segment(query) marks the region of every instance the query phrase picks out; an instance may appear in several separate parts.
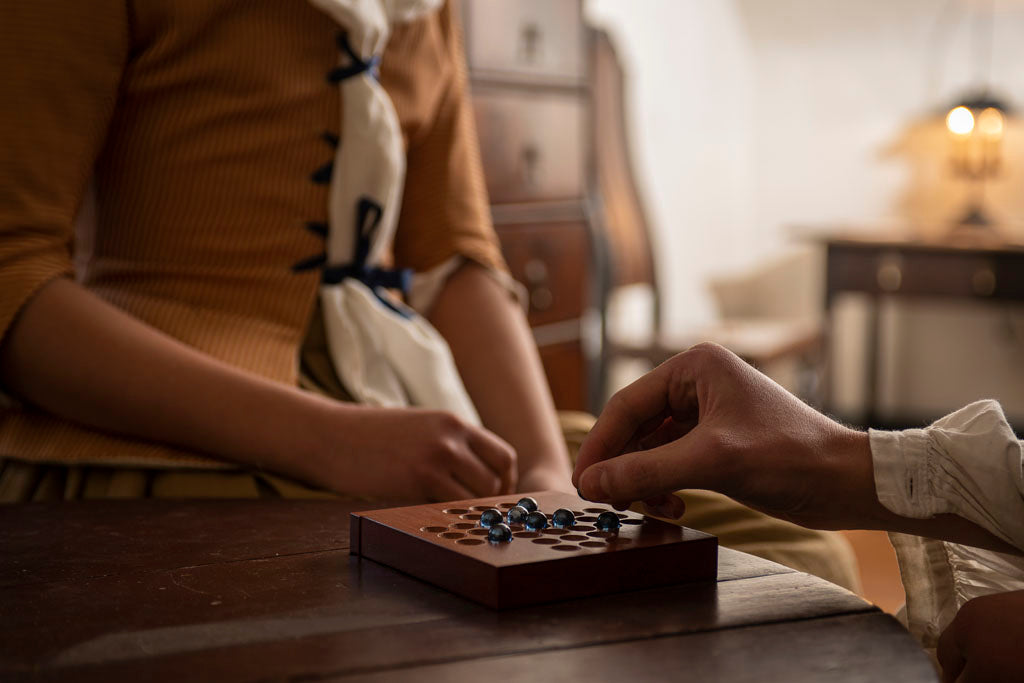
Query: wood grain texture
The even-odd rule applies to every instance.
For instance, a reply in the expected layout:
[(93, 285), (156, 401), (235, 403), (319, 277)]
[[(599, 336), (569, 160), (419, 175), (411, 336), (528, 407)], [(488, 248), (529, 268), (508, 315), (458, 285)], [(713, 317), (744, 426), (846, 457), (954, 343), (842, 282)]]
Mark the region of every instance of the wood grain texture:
[(583, 411), (587, 409), (586, 379), (587, 367), (582, 341), (576, 340), (563, 343), (552, 344), (538, 347), (539, 352), (555, 405), (559, 410), (568, 410)]
[[(315, 680), (343, 676), (379, 676), (432, 680), (509, 666), (512, 678), (566, 670), (569, 680), (579, 662), (619, 662), (579, 670), (594, 680), (650, 680), (659, 642), (680, 641), (669, 650), (685, 653), (665, 661), (678, 670), (735, 673), (734, 653), (746, 653), (745, 671), (820, 670), (830, 652), (841, 665), (850, 652), (862, 647), (861, 669), (884, 681), (874, 659), (909, 667), (906, 681), (929, 680), (912, 676), (920, 651), (896, 631), (871, 631), (864, 637), (843, 615), (879, 616), (879, 612), (853, 595), (826, 582), (742, 553), (720, 549), (718, 582), (677, 585), (500, 612), (490, 610), (378, 564), (347, 555), (349, 504), (276, 501), (157, 503), (142, 501), (52, 506), (28, 505), (2, 509), (0, 567), (20, 569), (33, 580), (0, 586), (0, 680), (208, 680), (222, 682), (249, 680)], [(794, 621), (814, 624), (839, 616), (817, 645), (802, 644), (784, 657), (770, 648), (794, 637), (788, 629)], [(48, 542), (74, 519), (74, 534), (62, 551)], [(78, 556), (88, 558), (88, 571), (71, 571)], [(768, 635), (750, 640), (747, 627), (763, 628)], [(687, 645), (700, 634), (715, 634), (698, 646)], [(784, 629), (775, 641), (769, 637), (775, 628)], [(55, 558), (62, 569), (46, 571)]]
[(558, 492), (529, 493), (548, 517), (558, 508), (573, 509), (579, 522), (570, 529), (548, 528), (535, 533), (515, 526), (512, 542), (493, 545), (485, 540), (487, 531), (476, 525), (481, 511), (492, 508), (502, 511), (512, 507), (519, 497), (487, 498), (379, 510), (352, 514), (352, 530), (358, 529), (359, 542), (351, 551), (493, 608), (502, 609), (688, 581), (714, 581), (717, 570), (717, 539), (705, 533), (666, 523), (631, 512), (617, 513), (623, 526), (614, 535), (596, 530), (593, 521), (602, 512), (616, 512), (610, 507), (591, 504), (575, 495)]
[(591, 248), (585, 223), (579, 222), (549, 222), (531, 225), (497, 226), (503, 254), (514, 279), (526, 286), (528, 301), (528, 320), (532, 327), (581, 317), (588, 302), (587, 282), (590, 275), (590, 258)]
[(98, 678), (192, 679), (201, 667), (205, 679), (227, 681), (263, 677), (313, 676), (406, 668), (451, 660), (491, 656), (495, 652), (538, 652), (841, 614), (874, 611), (868, 604), (826, 582), (795, 572), (713, 584), (693, 583), (496, 613), (377, 564), (331, 552), (107, 578), (85, 582), (44, 584), (33, 591), (1, 591), (0, 671), (25, 673), (34, 670), (75, 680), (94, 670)]
[(924, 652), (907, 655), (915, 646), (906, 632), (890, 616), (872, 613), (723, 631), (625, 642), (601, 647), (556, 650), (542, 653), (494, 653), (491, 657), (361, 675), (327, 678), (355, 683), (377, 683), (401, 681), (444, 681), (448, 683), (476, 683), (485, 679), (507, 683), (535, 683), (539, 681), (726, 681), (733, 683), (876, 683), (883, 680), (904, 683), (933, 683), (939, 680)]
[(179, 567), (327, 550), (348, 548), (348, 514), (373, 506), (367, 502), (299, 501), (277, 504), (273, 501), (108, 501), (0, 506), (0, 588), (49, 581), (81, 579), (133, 571), (162, 570)]

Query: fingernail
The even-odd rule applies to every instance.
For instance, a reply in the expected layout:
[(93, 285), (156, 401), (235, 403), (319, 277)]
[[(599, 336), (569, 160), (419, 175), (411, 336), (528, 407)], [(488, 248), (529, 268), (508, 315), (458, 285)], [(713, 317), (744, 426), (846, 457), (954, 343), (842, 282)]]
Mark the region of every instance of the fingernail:
[(581, 482), (583, 488), (591, 493), (586, 499), (593, 501), (601, 501), (606, 500), (608, 496), (607, 491), (607, 473), (602, 470), (598, 471), (588, 470), (588, 473), (584, 475), (587, 483)]

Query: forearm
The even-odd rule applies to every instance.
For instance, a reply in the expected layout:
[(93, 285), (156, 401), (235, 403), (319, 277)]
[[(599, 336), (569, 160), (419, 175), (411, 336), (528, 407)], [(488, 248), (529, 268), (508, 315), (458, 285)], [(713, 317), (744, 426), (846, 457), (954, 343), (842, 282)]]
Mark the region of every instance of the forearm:
[(539, 357), (524, 315), (506, 290), (480, 266), (468, 262), (447, 280), (430, 314), (430, 320), (449, 343), (459, 371), (485, 426), (509, 442), (518, 452), (521, 487), (531, 488), (531, 481), (544, 482), (545, 487), (557, 484), (570, 487), (568, 459), (557, 416)]
[(15, 396), (65, 418), (108, 432), (161, 442), (308, 480), (315, 479), (316, 459), (323, 447), (315, 441), (323, 430), (318, 427), (337, 407), (323, 399), (242, 371), (207, 356), (146, 325), (68, 280), (56, 280), (47, 285), (24, 307), (0, 349), (0, 384)]

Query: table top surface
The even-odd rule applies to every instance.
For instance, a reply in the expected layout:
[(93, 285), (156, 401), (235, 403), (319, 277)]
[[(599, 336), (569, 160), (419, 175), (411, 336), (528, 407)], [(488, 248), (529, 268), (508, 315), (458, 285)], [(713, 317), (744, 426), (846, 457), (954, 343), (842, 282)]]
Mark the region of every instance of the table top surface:
[(1001, 234), (984, 232), (976, 234), (931, 234), (897, 229), (868, 231), (852, 229), (832, 229), (828, 230), (798, 230), (797, 234), (806, 241), (822, 243), (831, 246), (886, 250), (894, 249), (972, 254), (980, 253), (1018, 256), (1024, 256), (1024, 243)]
[(678, 585), (496, 612), (349, 553), (349, 513), (373, 506), (342, 502), (257, 501), (113, 501), (0, 506), (0, 680), (261, 680), (430, 681), (663, 680), (667, 677), (709, 681), (937, 681), (926, 656), (892, 618), (834, 584), (740, 552), (720, 548), (718, 581)]

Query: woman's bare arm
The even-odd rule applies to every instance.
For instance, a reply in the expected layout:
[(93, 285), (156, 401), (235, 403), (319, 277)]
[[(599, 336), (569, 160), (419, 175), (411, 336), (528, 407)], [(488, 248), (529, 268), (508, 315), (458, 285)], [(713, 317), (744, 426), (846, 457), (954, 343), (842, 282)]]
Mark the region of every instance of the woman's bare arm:
[(449, 278), (429, 316), (431, 321), (449, 343), (464, 383), (485, 425), (516, 448), (519, 461), (520, 490), (571, 489), (568, 457), (551, 396), (537, 350), (523, 312), (504, 287), (480, 266), (469, 262)]
[(512, 487), (514, 455), (509, 447), (483, 430), (467, 426), (439, 411), (371, 408), (336, 402), (246, 372), (212, 358), (131, 317), (70, 280), (57, 279), (45, 286), (24, 306), (0, 348), (0, 384), (13, 395), (60, 416), (108, 432), (165, 443), (285, 475), (332, 490), (413, 499), (446, 499), (490, 494)]

